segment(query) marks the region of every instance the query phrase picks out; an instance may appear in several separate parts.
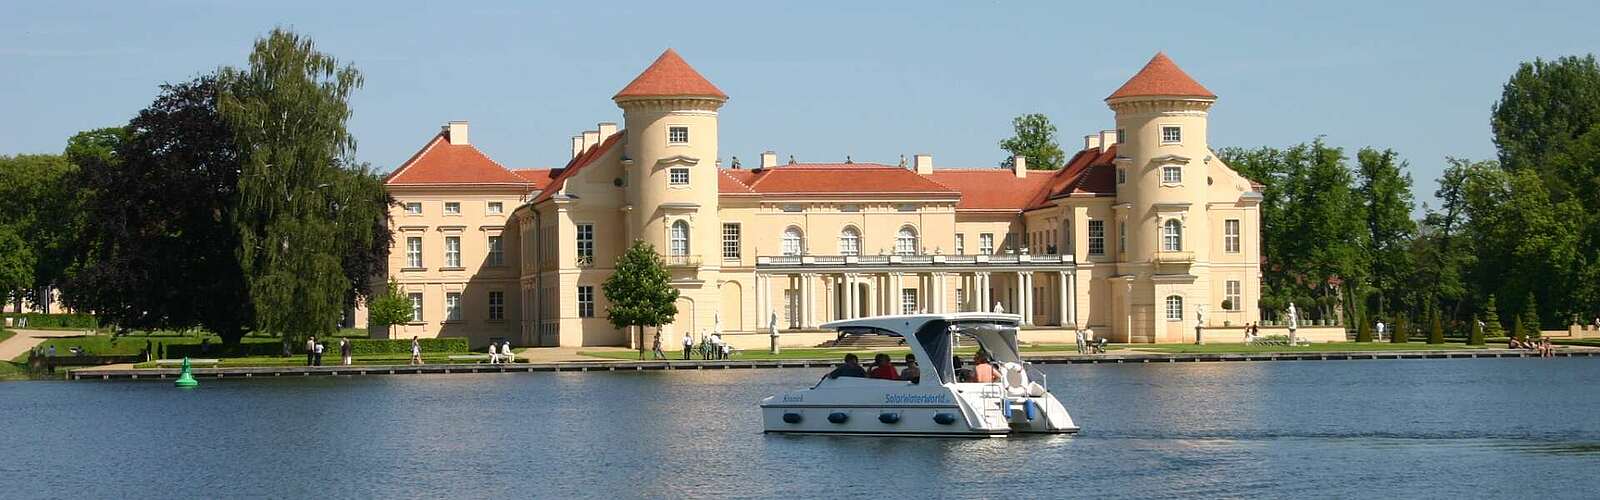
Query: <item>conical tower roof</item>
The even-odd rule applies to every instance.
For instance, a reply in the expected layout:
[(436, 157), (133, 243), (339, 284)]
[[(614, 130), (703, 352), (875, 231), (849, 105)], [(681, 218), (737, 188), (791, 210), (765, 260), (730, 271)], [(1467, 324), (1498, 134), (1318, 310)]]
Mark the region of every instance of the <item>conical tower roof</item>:
[(674, 50), (669, 48), (653, 63), (613, 97), (614, 100), (645, 97), (706, 97), (726, 100), (728, 96), (706, 79), (692, 67)]
[(1197, 97), (1215, 99), (1216, 95), (1197, 82), (1181, 69), (1163, 52), (1158, 52), (1142, 69), (1105, 100), (1133, 97), (1168, 96), (1183, 97)]

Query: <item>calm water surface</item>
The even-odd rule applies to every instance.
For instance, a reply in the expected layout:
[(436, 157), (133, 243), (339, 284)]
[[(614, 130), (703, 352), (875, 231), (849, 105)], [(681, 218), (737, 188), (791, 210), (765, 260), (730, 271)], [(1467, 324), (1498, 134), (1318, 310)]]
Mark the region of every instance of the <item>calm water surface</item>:
[(816, 380), (822, 370), (446, 375), (206, 381), (196, 392), (150, 382), (24, 382), (0, 384), (0, 433), (8, 444), (0, 466), (0, 497), (38, 498), (305, 497), (361, 498), (584, 497), (1007, 497), (1429, 497), (1596, 498), (1600, 477), (1600, 360), (1578, 359), (1350, 361), (1047, 366), (1052, 387), (1084, 429), (1081, 435), (977, 440), (763, 435), (757, 405), (762, 397)]

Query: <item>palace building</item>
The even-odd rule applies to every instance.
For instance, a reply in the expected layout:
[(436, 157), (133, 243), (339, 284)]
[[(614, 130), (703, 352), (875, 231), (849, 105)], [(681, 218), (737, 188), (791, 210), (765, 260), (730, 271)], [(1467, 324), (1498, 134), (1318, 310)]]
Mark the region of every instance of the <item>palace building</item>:
[(1074, 328), (1086, 328), (1115, 342), (1192, 342), (1200, 322), (1210, 329), (1235, 328), (1257, 320), (1260, 288), (1259, 186), (1223, 164), (1207, 144), (1207, 114), (1217, 97), (1160, 53), (1106, 99), (1115, 126), (1084, 136), (1082, 148), (1053, 170), (1027, 170), (1031, 158), (1014, 158), (1015, 168), (938, 168), (928, 153), (890, 164), (864, 162), (798, 163), (766, 150), (755, 163), (720, 162), (718, 112), (731, 98), (670, 49), (611, 98), (622, 111), (622, 124), (607, 122), (571, 138), (571, 160), (559, 169), (508, 169), (473, 146), (467, 122), (450, 122), (385, 181), (399, 205), (391, 210), (395, 241), (387, 273), (413, 301), (414, 321), (375, 335), (471, 338), (475, 346), (500, 337), (529, 346), (631, 345), (633, 338), (608, 323), (603, 285), (616, 259), (635, 239), (649, 242), (661, 253), (681, 298), (664, 342), (670, 349), (684, 333), (720, 330), (738, 347), (766, 346), (768, 324), (775, 319), (784, 345), (813, 345), (834, 337), (817, 326), (831, 320), (871, 315), (1001, 309), (1024, 316), (1024, 339), (1072, 342)]

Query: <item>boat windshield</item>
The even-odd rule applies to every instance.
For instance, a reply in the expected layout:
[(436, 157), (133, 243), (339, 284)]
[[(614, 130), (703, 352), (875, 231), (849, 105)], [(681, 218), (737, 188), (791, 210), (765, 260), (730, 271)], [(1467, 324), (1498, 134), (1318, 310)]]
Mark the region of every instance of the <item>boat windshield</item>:
[(916, 340), (925, 353), (929, 363), (937, 373), (941, 383), (948, 383), (956, 381), (952, 344), (953, 335), (960, 335), (976, 340), (981, 348), (988, 353), (991, 360), (997, 362), (1022, 362), (1016, 338), (1016, 326), (993, 321), (982, 320), (954, 321), (938, 320), (925, 323), (915, 334)]

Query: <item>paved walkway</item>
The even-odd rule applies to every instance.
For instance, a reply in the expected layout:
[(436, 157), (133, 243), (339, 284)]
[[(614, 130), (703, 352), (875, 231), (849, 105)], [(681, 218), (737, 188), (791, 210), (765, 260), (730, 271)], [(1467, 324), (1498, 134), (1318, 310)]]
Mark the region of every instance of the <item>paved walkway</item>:
[(31, 349), (53, 337), (69, 337), (85, 335), (86, 331), (74, 330), (41, 330), (9, 328), (8, 330), (17, 334), (12, 337), (0, 343), (0, 360), (8, 361), (25, 354)]
[(579, 351), (595, 352), (602, 351), (635, 352), (631, 349), (620, 347), (533, 347), (520, 349), (517, 354), (517, 360), (525, 360), (530, 363), (566, 362), (573, 361), (606, 361), (606, 358), (602, 358), (580, 355)]

